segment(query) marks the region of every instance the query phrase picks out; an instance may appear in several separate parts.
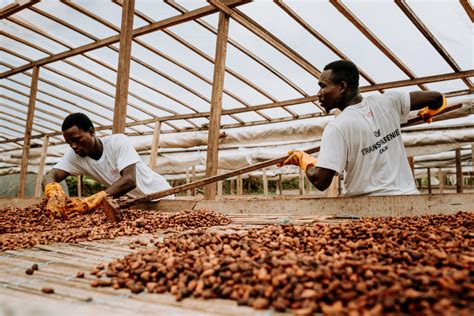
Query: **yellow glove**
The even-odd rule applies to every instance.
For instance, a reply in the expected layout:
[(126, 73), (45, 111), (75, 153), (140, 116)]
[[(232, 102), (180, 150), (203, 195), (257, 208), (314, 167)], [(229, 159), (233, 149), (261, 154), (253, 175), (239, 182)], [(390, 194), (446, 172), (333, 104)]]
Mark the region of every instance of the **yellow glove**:
[(74, 198), (71, 199), (71, 203), (68, 204), (66, 208), (66, 214), (68, 218), (80, 214), (84, 214), (97, 207), (101, 205), (101, 203), (105, 200), (107, 195), (105, 191), (101, 191), (97, 193), (84, 199)]
[(427, 106), (420, 110), (417, 115), (421, 117), (425, 122), (430, 123), (432, 122), (432, 117), (439, 113), (445, 109), (447, 105), (447, 101), (445, 97), (443, 95), (443, 102), (440, 108), (439, 108), (435, 110), (431, 109)]
[(312, 156), (302, 151), (294, 150), (290, 150), (288, 153), (289, 157), (283, 162), (278, 164), (277, 166), (280, 167), (286, 165), (294, 165), (299, 166), (302, 170), (306, 172), (307, 168), (312, 165), (314, 166), (315, 165), (317, 160)]
[(56, 182), (46, 184), (45, 189), (45, 196), (47, 199), (46, 211), (47, 209), (50, 213), (53, 218), (66, 218), (66, 207), (69, 201), (60, 184)]

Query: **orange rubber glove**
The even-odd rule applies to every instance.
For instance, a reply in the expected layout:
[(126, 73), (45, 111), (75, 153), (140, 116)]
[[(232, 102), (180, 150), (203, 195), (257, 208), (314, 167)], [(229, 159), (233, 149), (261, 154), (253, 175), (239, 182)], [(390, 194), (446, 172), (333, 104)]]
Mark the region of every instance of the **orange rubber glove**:
[(56, 182), (46, 184), (45, 189), (45, 196), (47, 199), (46, 210), (49, 211), (51, 216), (55, 218), (66, 218), (66, 209), (67, 205), (70, 201), (63, 190), (60, 184)]
[(100, 206), (103, 201), (106, 200), (107, 195), (105, 191), (101, 191), (97, 193), (84, 199), (74, 198), (71, 199), (71, 203), (68, 204), (66, 208), (66, 214), (68, 218), (77, 215), (86, 213)]
[(417, 115), (421, 117), (427, 123), (431, 123), (432, 121), (432, 117), (439, 113), (445, 109), (447, 105), (447, 101), (445, 97), (443, 95), (443, 102), (440, 108), (439, 108), (435, 110), (428, 108), (430, 107), (425, 107), (419, 111)]
[(312, 165), (312, 166), (316, 165), (317, 159), (312, 156), (302, 151), (294, 150), (290, 150), (288, 153), (289, 157), (283, 162), (278, 164), (277, 166), (280, 167), (286, 165), (294, 165), (299, 166), (302, 170), (306, 172), (308, 167)]

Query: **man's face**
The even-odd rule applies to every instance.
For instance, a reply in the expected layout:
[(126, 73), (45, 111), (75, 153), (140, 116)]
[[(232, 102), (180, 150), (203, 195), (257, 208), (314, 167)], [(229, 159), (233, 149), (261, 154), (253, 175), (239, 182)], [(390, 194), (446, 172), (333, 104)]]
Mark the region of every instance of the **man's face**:
[(82, 157), (88, 156), (92, 153), (95, 141), (94, 136), (94, 129), (91, 129), (87, 132), (80, 129), (76, 126), (72, 126), (72, 127), (62, 132), (65, 139), (66, 143), (68, 143), (75, 153)]
[(324, 70), (321, 74), (318, 84), (320, 87), (318, 94), (320, 103), (324, 108), (328, 114), (332, 109), (338, 108), (340, 101), (342, 100), (343, 92), (342, 86), (333, 82), (332, 79), (332, 70)]

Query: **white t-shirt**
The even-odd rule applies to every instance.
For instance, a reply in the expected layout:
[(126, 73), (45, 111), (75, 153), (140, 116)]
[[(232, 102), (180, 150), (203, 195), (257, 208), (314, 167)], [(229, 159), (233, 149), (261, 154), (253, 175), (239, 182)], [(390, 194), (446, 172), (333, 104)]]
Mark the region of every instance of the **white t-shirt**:
[[(125, 135), (121, 134), (116, 134), (101, 138), (103, 146), (103, 152), (101, 157), (97, 160), (87, 157), (78, 156), (70, 147), (63, 157), (54, 167), (65, 171), (73, 175), (88, 175), (104, 185), (109, 186), (115, 182), (121, 177), (120, 171), (133, 164), (136, 164), (136, 188), (126, 194), (130, 197), (135, 198), (167, 189), (171, 188), (167, 181), (160, 175), (152, 170), (143, 162), (133, 146)], [(174, 196), (170, 196), (166, 198), (174, 198)]]
[(391, 92), (380, 95), (374, 95), (364, 98), (361, 103), (347, 107), (338, 117), (328, 124), (323, 133), (319, 157), (317, 161), (317, 166), (333, 170), (339, 173), (345, 170), (344, 179), (345, 195), (385, 195), (418, 194), (408, 161), (400, 132), (400, 124), (407, 121), (410, 108), (410, 93)]

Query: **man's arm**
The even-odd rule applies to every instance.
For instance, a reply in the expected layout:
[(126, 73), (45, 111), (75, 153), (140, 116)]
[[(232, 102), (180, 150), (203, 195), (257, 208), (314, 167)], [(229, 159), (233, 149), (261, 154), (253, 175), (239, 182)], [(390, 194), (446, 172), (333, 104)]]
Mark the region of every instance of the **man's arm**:
[(443, 96), (440, 92), (434, 91), (415, 91), (410, 93), (410, 111), (417, 110), (427, 107), (431, 110), (437, 110), (442, 106), (443, 102)]
[(334, 176), (336, 173), (335, 171), (330, 169), (318, 167), (313, 166), (315, 165), (311, 165), (306, 169), (306, 174), (311, 182), (318, 190), (323, 191), (327, 189), (330, 185)]
[(42, 181), (42, 186), (43, 192), (45, 187), (45, 186), (50, 183), (57, 182), (59, 183), (70, 175), (70, 173), (61, 169), (53, 168), (45, 175)]
[(114, 198), (116, 198), (121, 196), (136, 188), (136, 164), (131, 164), (120, 171), (121, 177), (115, 182), (105, 190), (106, 193)]

